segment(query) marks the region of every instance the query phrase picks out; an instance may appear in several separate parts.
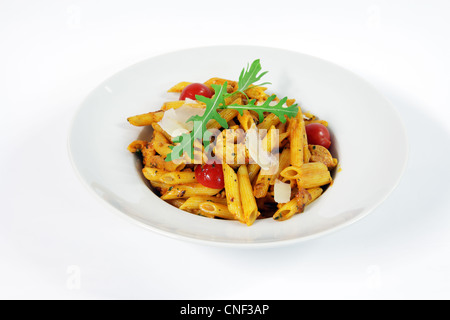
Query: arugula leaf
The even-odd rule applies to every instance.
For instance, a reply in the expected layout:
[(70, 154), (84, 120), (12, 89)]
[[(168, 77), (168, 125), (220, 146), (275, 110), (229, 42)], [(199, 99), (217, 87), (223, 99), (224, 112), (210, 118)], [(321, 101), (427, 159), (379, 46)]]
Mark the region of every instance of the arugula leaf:
[(239, 79), (237, 92), (245, 93), (243, 92), (251, 87), (258, 86), (262, 86), (271, 83), (269, 82), (265, 82), (260, 84), (256, 84), (262, 77), (268, 73), (267, 71), (260, 73), (262, 69), (259, 58), (252, 63), (250, 67), (247, 64), (247, 68), (244, 68), (241, 73)]
[(227, 129), (228, 127), (227, 121), (221, 117), (217, 111), (220, 107), (225, 105), (225, 95), (227, 92), (227, 81), (222, 86), (214, 84), (212, 84), (212, 89), (213, 87), (215, 93), (212, 98), (203, 97), (205, 96), (196, 95), (196, 99), (201, 102), (205, 103), (206, 107), (205, 112), (202, 116), (197, 115), (192, 117), (187, 120), (187, 122), (191, 121), (195, 123), (196, 122), (201, 122), (203, 132), (205, 132), (207, 123), (212, 119), (216, 120), (221, 126)]
[(259, 120), (261, 123), (264, 119), (264, 112), (269, 112), (275, 114), (279, 118), (282, 123), (286, 122), (285, 115), (289, 118), (295, 117), (298, 113), (298, 104), (294, 104), (289, 107), (283, 107), (287, 100), (287, 97), (283, 98), (274, 106), (270, 105), (272, 101), (276, 98), (276, 95), (272, 95), (261, 105), (256, 105), (256, 100), (252, 100), (246, 105), (242, 105), (234, 104), (222, 107), (222, 109), (233, 109), (238, 111), (242, 117), (244, 110), (251, 110), (256, 112), (259, 116)]
[(225, 105), (225, 95), (227, 91), (227, 81), (222, 85), (211, 84), (216, 94), (211, 98), (198, 95), (196, 97), (197, 100), (205, 103), (206, 107), (204, 114), (201, 116), (197, 115), (188, 119), (187, 122), (194, 122), (194, 127), (192, 131), (174, 139), (173, 143), (180, 143), (177, 145), (171, 146), (172, 152), (166, 157), (166, 161), (171, 161), (179, 159), (183, 157), (183, 152), (187, 152), (192, 160), (194, 157), (194, 152), (193, 145), (195, 140), (198, 139), (204, 143), (206, 149), (209, 147), (209, 140), (210, 134), (207, 134), (207, 123), (211, 120), (216, 120), (223, 128), (227, 129), (228, 127), (227, 121), (220, 116), (217, 110)]

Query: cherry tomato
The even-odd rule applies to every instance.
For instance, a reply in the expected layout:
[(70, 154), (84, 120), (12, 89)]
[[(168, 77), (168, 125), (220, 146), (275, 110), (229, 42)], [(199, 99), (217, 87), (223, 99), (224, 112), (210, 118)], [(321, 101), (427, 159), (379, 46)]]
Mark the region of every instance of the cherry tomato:
[(330, 147), (331, 143), (331, 139), (330, 134), (326, 126), (323, 125), (319, 123), (312, 123), (306, 126), (306, 130), (308, 141), (309, 144), (316, 145), (320, 145), (328, 149)]
[(213, 164), (198, 165), (195, 170), (195, 174), (197, 181), (206, 187), (214, 189), (224, 189), (224, 180), (223, 169), (222, 164), (213, 163)]
[(184, 100), (187, 98), (194, 100), (196, 100), (195, 96), (198, 95), (204, 96), (208, 98), (210, 98), (214, 95), (210, 88), (203, 84), (199, 83), (192, 83), (184, 88), (181, 93), (180, 98), (180, 100)]

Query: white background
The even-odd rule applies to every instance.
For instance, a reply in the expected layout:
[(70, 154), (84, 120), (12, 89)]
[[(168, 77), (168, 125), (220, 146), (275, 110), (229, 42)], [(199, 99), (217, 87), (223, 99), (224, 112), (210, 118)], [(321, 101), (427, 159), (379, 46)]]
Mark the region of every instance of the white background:
[[(128, 1), (2, 0), (0, 4), (0, 106), (1, 110), (0, 143), (0, 191), (2, 203), (0, 218), (0, 298), (51, 299), (444, 299), (450, 298), (450, 163), (450, 2), (434, 0), (258, 1)], [(156, 234), (130, 223), (93, 198), (74, 174), (67, 153), (67, 135), (72, 116), (85, 96), (101, 82), (116, 72), (134, 63), (165, 52), (192, 47), (221, 44), (246, 44), (278, 47), (315, 55), (350, 69), (368, 80), (396, 105), (405, 123), (410, 141), (410, 157), (406, 172), (399, 186), (386, 201), (365, 219), (345, 229), (316, 240), (280, 248), (251, 250), (213, 247), (179, 241)]]

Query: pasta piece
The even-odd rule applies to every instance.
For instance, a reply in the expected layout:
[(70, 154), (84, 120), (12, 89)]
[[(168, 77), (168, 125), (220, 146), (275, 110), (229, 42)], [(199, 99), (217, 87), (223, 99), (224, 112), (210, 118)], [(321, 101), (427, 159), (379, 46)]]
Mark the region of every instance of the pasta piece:
[(196, 182), (195, 172), (171, 172), (163, 174), (160, 178), (160, 181), (169, 185), (175, 185), (192, 183)]
[(193, 183), (189, 184), (178, 185), (170, 187), (168, 191), (160, 199), (167, 200), (182, 198), (189, 198), (193, 196), (213, 196), (220, 192), (223, 189), (215, 189), (209, 188), (204, 186), (199, 183)]
[(281, 171), (280, 175), (284, 178), (288, 180), (295, 180), (300, 178), (300, 167), (290, 166)]
[[(228, 122), (235, 118), (239, 113), (237, 110), (231, 109), (226, 109), (219, 111), (220, 116)], [(223, 127), (215, 120), (210, 120), (207, 125), (207, 129), (219, 129)]]
[(225, 188), (228, 208), (231, 213), (235, 216), (235, 218), (241, 222), (245, 223), (243, 215), (243, 211), (239, 189), (238, 177), (234, 170), (228, 165), (225, 162), (223, 165)]
[(302, 137), (303, 163), (308, 163), (310, 160), (311, 155), (308, 146), (308, 141), (306, 132), (306, 128), (302, 113), (301, 114), (301, 110), (299, 108), (299, 113), (297, 116), (298, 119), (299, 117), (301, 132)]
[(127, 119), (132, 125), (137, 126), (149, 126), (162, 120), (162, 119), (164, 115), (164, 111), (155, 111), (157, 112), (152, 112), (144, 114), (131, 117)]
[(165, 174), (169, 172), (155, 168), (146, 167), (142, 169), (142, 171), (145, 177), (146, 178), (151, 181), (154, 181), (161, 182), (161, 177)]
[(128, 146), (128, 150), (132, 153), (135, 153), (141, 151), (141, 153), (143, 149), (147, 147), (148, 143), (147, 141), (137, 140), (133, 142)]
[(279, 146), (279, 136), (276, 134), (278, 133), (276, 128), (273, 124), (262, 141), (262, 146), (265, 151), (270, 152), (274, 149), (274, 148)]
[(163, 183), (159, 181), (149, 181), (152, 187), (158, 190), (159, 191), (161, 195), (167, 192), (168, 190), (171, 186)]
[(183, 100), (179, 100), (177, 101), (173, 101), (165, 102), (161, 108), (162, 110), (166, 111), (172, 109), (177, 109), (181, 107), (185, 104), (185, 101)]
[(253, 183), (258, 175), (259, 172), (261, 168), (258, 164), (249, 164), (247, 168), (249, 173), (249, 178), (253, 186)]
[(186, 163), (182, 161), (171, 161), (169, 162), (164, 160), (164, 170), (171, 172), (177, 171), (181, 171), (182, 170), (186, 167)]
[(233, 104), (242, 105), (243, 101), (243, 99), (242, 101), (243, 95), (241, 93), (237, 93), (229, 97), (226, 97), (225, 100), (225, 105), (229, 105)]
[(195, 196), (188, 198), (186, 202), (179, 208), (182, 210), (189, 210), (200, 209), (199, 207), (201, 203), (208, 202), (213, 202), (226, 205), (227, 204), (227, 200), (216, 197), (200, 196)]
[(306, 205), (312, 198), (308, 191), (302, 188), (297, 194), (291, 201), (286, 204), (282, 205), (280, 209), (273, 215), (273, 219), (279, 221), (284, 221), (290, 219), (294, 215), (298, 213), (303, 213)]
[(168, 92), (181, 93), (185, 87), (186, 87), (192, 83), (190, 82), (186, 82), (182, 81), (184, 82), (180, 82), (168, 90)]
[(227, 123), (230, 129), (235, 129), (235, 130), (240, 128), (240, 126), (233, 120), (231, 120)]
[(155, 149), (157, 153), (161, 155), (162, 157), (166, 158), (166, 156), (172, 152), (172, 149), (169, 147), (172, 146), (172, 145), (161, 132), (155, 131), (154, 130), (154, 134), (152, 142)]
[(281, 123), (281, 121), (276, 127), (279, 131), (280, 136), (282, 133), (286, 133), (287, 131), (287, 126), (288, 122), (286, 121), (285, 123)]
[(213, 217), (217, 217), (229, 220), (234, 220), (235, 218), (234, 214), (232, 214), (229, 210), (227, 205), (225, 204), (218, 203), (214, 202), (204, 202), (199, 205), (200, 212), (204, 214), (209, 215)]
[(204, 84), (208, 86), (209, 88), (213, 90), (212, 86), (210, 85), (214, 84), (219, 85), (223, 85), (226, 81), (227, 83), (227, 93), (232, 93), (238, 90), (238, 82), (221, 78), (214, 77), (206, 81)]
[(163, 129), (162, 128), (159, 123), (153, 123), (152, 126), (155, 132), (156, 131), (157, 131), (164, 135), (164, 136), (168, 141), (172, 143), (172, 139), (173, 139), (171, 135), (169, 134)]
[(311, 199), (305, 204), (308, 205), (313, 202), (323, 194), (323, 189), (319, 187), (316, 188), (308, 189), (307, 190), (310, 195), (311, 195)]
[(291, 119), (290, 138), (291, 161), (291, 166), (300, 167), (304, 164), (304, 150), (303, 135), (300, 121), (297, 119)]
[(257, 204), (254, 196), (252, 191), (252, 187), (249, 176), (247, 168), (245, 165), (241, 165), (237, 173), (238, 180), (239, 184), (239, 188), (243, 210), (244, 216), (244, 222), (249, 226), (253, 224), (259, 215)]
[(297, 101), (294, 99), (287, 99), (286, 104), (289, 108), (291, 106)]
[(299, 187), (307, 189), (312, 188), (323, 186), (331, 183), (332, 179), (329, 171), (326, 165), (320, 162), (312, 162), (303, 165), (299, 171), (299, 175), (297, 179), (297, 183)]
[(244, 110), (242, 117), (239, 113), (238, 116), (237, 115), (240, 124), (244, 131), (248, 131), (253, 126), (254, 122), (255, 124), (253, 116), (251, 114), (248, 110)]
[(251, 99), (255, 99), (259, 102), (263, 102), (267, 100), (268, 96), (265, 92), (267, 89), (268, 88), (257, 86), (253, 86), (245, 91), (246, 95)]
[(263, 122), (262, 122), (256, 127), (260, 130), (269, 130), (272, 126), (276, 126), (277, 125), (281, 122), (279, 118), (274, 114), (271, 113), (265, 117)]
[(161, 109), (165, 111), (172, 109), (176, 109), (175, 110), (180, 108), (183, 106), (188, 106), (194, 108), (198, 108), (203, 109), (201, 108), (206, 108), (206, 106), (203, 102), (197, 101), (192, 101), (192, 103), (188, 103), (184, 100), (178, 100), (176, 101), (171, 101), (164, 103)]
[(261, 170), (255, 182), (253, 189), (253, 193), (256, 198), (262, 198), (266, 197), (269, 187), (270, 183), (271, 175), (265, 175), (263, 170)]
[(284, 148), (279, 158), (278, 172), (271, 176), (271, 178), (269, 182), (270, 185), (274, 185), (276, 181), (280, 176), (281, 172), (289, 166), (290, 162), (290, 149), (288, 148)]
[(181, 207), (186, 201), (186, 199), (174, 199), (172, 200), (168, 200), (167, 202), (173, 206), (177, 208), (181, 208)]

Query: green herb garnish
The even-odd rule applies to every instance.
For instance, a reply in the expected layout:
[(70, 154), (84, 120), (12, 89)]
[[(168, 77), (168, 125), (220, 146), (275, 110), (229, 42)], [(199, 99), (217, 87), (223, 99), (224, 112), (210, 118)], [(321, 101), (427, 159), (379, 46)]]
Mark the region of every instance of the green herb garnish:
[(238, 111), (242, 115), (245, 110), (251, 110), (256, 112), (259, 116), (259, 120), (261, 123), (264, 119), (264, 112), (269, 112), (275, 114), (280, 120), (283, 124), (287, 121), (285, 115), (289, 118), (295, 117), (298, 113), (298, 105), (296, 104), (286, 108), (284, 105), (287, 100), (287, 96), (281, 100), (275, 105), (269, 105), (276, 97), (275, 95), (271, 95), (262, 105), (255, 105), (256, 101), (255, 100), (251, 100), (248, 105), (241, 105), (233, 104), (228, 106), (224, 106), (223, 109), (233, 109)]

